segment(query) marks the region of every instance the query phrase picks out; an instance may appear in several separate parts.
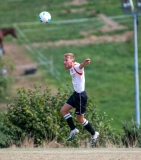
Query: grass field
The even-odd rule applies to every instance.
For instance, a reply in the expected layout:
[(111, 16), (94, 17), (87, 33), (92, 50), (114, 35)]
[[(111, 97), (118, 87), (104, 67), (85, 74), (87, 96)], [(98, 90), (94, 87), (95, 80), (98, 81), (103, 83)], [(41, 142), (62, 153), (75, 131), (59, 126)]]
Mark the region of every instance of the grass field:
[[(85, 70), (86, 72), (86, 89), (89, 96), (94, 98), (100, 113), (106, 112), (109, 118), (113, 118), (112, 126), (119, 130), (121, 129), (121, 121), (128, 120), (135, 116), (134, 93), (134, 46), (133, 37), (126, 41), (116, 42), (112, 41), (108, 42), (104, 41), (99, 43), (87, 43), (87, 39), (91, 42), (90, 36), (95, 35), (98, 37), (103, 36), (109, 36), (113, 37), (116, 35), (122, 35), (127, 31), (133, 31), (133, 21), (132, 17), (124, 17), (121, 9), (121, 5), (118, 0), (112, 1), (113, 0), (101, 1), (100, 2), (87, 0), (85, 4), (81, 2), (77, 5), (71, 1), (62, 0), (60, 1), (54, 0), (42, 0), (42, 2), (35, 0), (24, 1), (24, 0), (19, 1), (5, 0), (4, 3), (0, 2), (1, 12), (0, 11), (1, 21), (1, 27), (5, 27), (14, 26), (16, 29), (19, 37), (17, 43), (27, 49), (25, 54), (31, 56), (36, 62), (46, 64), (39, 67), (41, 71), (45, 71), (46, 77), (50, 82), (58, 88), (61, 86), (65, 87), (68, 82), (71, 86), (71, 80), (69, 74), (64, 70), (62, 61), (63, 59), (63, 54), (67, 52), (71, 52), (75, 53), (77, 62), (82, 62), (85, 57), (91, 58), (91, 65), (87, 66)], [(105, 22), (97, 16), (100, 14), (104, 14), (112, 19), (119, 24), (128, 27), (122, 30), (117, 29), (110, 32), (103, 32), (99, 29), (105, 26)], [(38, 14), (43, 10), (48, 10), (52, 16), (52, 20), (50, 24), (46, 25), (42, 25), (38, 20)], [(140, 73), (141, 59), (140, 54), (141, 46), (140, 44), (141, 36), (138, 36), (139, 48), (139, 75)], [(138, 35), (141, 35), (141, 28), (139, 24)], [(8, 36), (4, 41), (11, 41), (11, 37)], [(86, 43), (79, 43), (79, 40), (84, 40)]]

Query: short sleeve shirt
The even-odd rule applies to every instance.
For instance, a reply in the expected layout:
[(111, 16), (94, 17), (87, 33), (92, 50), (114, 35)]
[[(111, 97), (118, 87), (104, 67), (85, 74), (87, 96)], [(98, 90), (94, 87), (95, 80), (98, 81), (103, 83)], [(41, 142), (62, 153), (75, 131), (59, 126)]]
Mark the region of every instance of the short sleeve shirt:
[(75, 91), (78, 93), (80, 93), (84, 91), (85, 89), (85, 74), (84, 76), (85, 72), (84, 74), (84, 68), (81, 69), (79, 68), (80, 64), (75, 62), (75, 64), (70, 70), (70, 74), (72, 78), (72, 82), (74, 90)]

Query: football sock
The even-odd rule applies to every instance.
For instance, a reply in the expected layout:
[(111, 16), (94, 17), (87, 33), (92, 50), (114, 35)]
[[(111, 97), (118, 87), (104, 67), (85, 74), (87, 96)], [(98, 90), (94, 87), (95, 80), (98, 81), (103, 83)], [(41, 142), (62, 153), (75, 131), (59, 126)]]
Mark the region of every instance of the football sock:
[(85, 119), (83, 123), (82, 124), (85, 128), (87, 131), (91, 133), (91, 135), (94, 135), (95, 134), (95, 130), (93, 129), (91, 125), (88, 121), (88, 120)]
[(74, 130), (76, 128), (73, 121), (72, 116), (71, 117), (70, 113), (66, 114), (64, 117), (66, 120), (71, 130)]

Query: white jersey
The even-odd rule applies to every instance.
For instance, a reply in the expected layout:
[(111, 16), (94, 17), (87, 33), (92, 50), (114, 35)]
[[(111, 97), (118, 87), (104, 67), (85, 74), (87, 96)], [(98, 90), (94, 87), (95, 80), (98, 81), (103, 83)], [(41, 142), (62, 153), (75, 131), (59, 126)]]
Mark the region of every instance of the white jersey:
[(84, 91), (85, 89), (85, 81), (84, 68), (81, 69), (79, 68), (80, 64), (75, 62), (75, 64), (70, 70), (70, 74), (72, 77), (72, 82), (74, 90), (75, 91), (78, 93), (80, 93)]

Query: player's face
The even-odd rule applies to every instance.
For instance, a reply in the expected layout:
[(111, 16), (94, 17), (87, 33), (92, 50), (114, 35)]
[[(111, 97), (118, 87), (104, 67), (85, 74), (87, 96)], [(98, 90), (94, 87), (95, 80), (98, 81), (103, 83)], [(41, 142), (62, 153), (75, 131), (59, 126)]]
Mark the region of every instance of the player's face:
[(65, 69), (70, 70), (68, 69), (72, 68), (73, 64), (74, 64), (74, 60), (69, 57), (64, 57), (64, 65)]

